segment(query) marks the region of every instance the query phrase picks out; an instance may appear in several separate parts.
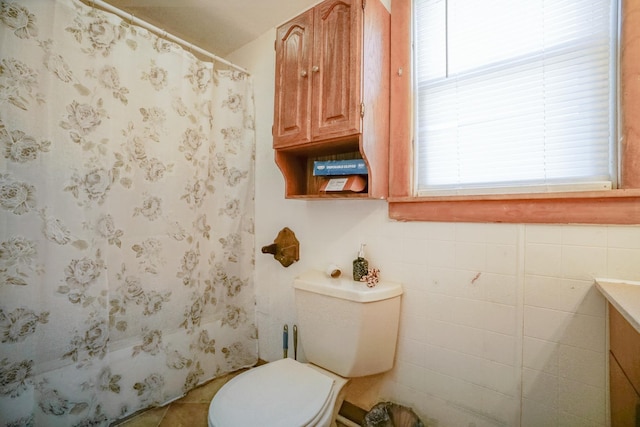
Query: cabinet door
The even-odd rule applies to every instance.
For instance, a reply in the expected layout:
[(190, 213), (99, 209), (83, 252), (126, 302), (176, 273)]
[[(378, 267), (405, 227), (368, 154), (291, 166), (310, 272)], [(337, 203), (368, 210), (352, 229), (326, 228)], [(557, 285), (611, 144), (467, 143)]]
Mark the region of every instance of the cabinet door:
[(615, 356), (622, 369), (635, 389), (640, 391), (640, 335), (615, 307), (609, 304), (610, 349)]
[(313, 97), (311, 117), (312, 139), (317, 140), (340, 137), (356, 134), (361, 131), (361, 88), (363, 12), (360, 0), (327, 0), (315, 7), (314, 27), (313, 74)]
[(610, 388), (611, 410), (611, 427), (636, 427), (640, 426), (640, 398), (620, 366), (614, 356), (610, 354)]
[(296, 143), (305, 143), (310, 141), (310, 117), (311, 66), (313, 39), (312, 29), (313, 25), (313, 11), (309, 10), (278, 28), (276, 42), (276, 70), (273, 142), (274, 147), (290, 145)]

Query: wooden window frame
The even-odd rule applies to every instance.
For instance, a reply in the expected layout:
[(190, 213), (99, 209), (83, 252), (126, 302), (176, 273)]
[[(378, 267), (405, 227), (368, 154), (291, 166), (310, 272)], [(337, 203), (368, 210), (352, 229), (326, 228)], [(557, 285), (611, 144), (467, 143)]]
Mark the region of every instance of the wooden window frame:
[(621, 0), (622, 13), (619, 74), (619, 116), (620, 134), (619, 189), (598, 191), (470, 196), (451, 196), (417, 197), (413, 195), (412, 91), (411, 60), (411, 0), (393, 0), (391, 18), (391, 90), (389, 199), (389, 218), (401, 221), (490, 222), (521, 223), (640, 224), (640, 2), (632, 0)]

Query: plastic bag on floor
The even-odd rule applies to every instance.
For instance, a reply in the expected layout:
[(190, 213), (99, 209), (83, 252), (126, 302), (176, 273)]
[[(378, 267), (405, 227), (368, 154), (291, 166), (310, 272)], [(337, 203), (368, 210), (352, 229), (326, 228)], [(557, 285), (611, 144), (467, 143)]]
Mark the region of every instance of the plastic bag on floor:
[(409, 408), (390, 402), (383, 402), (375, 405), (365, 416), (361, 427), (424, 427), (424, 425), (417, 415)]

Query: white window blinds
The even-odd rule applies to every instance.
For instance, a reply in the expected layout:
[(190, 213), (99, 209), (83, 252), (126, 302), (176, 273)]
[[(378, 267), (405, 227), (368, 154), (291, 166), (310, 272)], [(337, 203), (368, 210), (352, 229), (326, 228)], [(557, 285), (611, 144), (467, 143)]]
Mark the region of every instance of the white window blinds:
[(416, 119), (417, 185), (419, 194), (449, 194), (544, 191), (611, 188), (615, 180), (615, 78), (617, 14), (615, 0), (414, 0), (414, 57), (416, 94)]

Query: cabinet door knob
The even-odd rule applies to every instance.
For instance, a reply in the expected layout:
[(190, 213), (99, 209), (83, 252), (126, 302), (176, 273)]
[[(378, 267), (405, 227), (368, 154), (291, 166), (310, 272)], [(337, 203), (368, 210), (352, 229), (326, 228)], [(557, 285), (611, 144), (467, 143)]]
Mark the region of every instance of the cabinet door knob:
[(319, 71), (319, 67), (318, 66), (314, 66), (313, 65), (312, 70), (314, 73)]
[(302, 78), (307, 77), (308, 74), (306, 70), (303, 70), (303, 72), (302, 70), (300, 74)]

